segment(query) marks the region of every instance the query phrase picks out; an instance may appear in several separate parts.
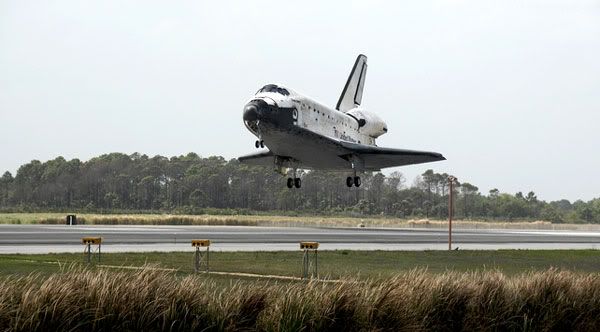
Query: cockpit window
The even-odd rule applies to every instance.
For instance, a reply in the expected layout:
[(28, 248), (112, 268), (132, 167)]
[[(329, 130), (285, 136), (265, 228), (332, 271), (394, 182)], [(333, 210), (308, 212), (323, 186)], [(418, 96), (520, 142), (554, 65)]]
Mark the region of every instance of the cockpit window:
[(287, 96), (290, 94), (289, 91), (284, 88), (278, 86), (273, 84), (271, 84), (264, 86), (264, 87), (257, 91), (257, 93), (267, 92), (278, 93)]

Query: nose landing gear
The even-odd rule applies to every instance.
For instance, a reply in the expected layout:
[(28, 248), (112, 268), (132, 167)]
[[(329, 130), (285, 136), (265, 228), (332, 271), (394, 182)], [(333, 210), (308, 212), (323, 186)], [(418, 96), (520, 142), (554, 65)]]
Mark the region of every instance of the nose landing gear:
[(255, 148), (264, 148), (265, 146), (265, 144), (263, 140), (262, 139), (262, 133), (260, 128), (258, 125), (260, 122), (261, 121), (257, 121), (257, 127), (256, 133), (258, 138), (259, 139), (255, 141)]

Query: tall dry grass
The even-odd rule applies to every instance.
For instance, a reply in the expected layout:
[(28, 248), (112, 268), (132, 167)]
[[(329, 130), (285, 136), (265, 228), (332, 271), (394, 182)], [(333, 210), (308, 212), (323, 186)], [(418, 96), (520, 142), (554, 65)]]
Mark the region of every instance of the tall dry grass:
[[(413, 219), (409, 220), (385, 217), (367, 217), (363, 218), (320, 216), (292, 216), (240, 215), (185, 215), (151, 214), (80, 214), (77, 218), (78, 223), (82, 224), (97, 225), (221, 225), (244, 226), (277, 226), (300, 227), (304, 226), (331, 227), (367, 227), (372, 228), (389, 227), (446, 229), (448, 225), (446, 220)], [(529, 229), (552, 230), (579, 230), (596, 231), (600, 230), (600, 225), (594, 224), (553, 224), (547, 221), (521, 222), (516, 221), (510, 222), (466, 220), (456, 220), (452, 223), (454, 228), (463, 229)], [(22, 221), (18, 215), (0, 214), (0, 223), (20, 223), (65, 224), (65, 216), (61, 214), (23, 214)]]
[(8, 331), (90, 330), (94, 331), (127, 330), (161, 331), (194, 330), (232, 331), (237, 330), (284, 331), (452, 331), (467, 330), (492, 331), (600, 330), (600, 274), (585, 275), (555, 270), (509, 277), (497, 272), (429, 274), (423, 271), (414, 271), (399, 275), (392, 279), (364, 281), (354, 280), (334, 284), (315, 281), (306, 283), (263, 284), (235, 283), (227, 287), (218, 286), (202, 276), (179, 277), (174, 274), (147, 268), (137, 272), (117, 272), (105, 270), (83, 270), (73, 268), (46, 278), (38, 275), (0, 279), (0, 329)]
[[(260, 223), (258, 219), (242, 218), (235, 216), (223, 216), (201, 215), (196, 216), (188, 215), (85, 215), (77, 218), (78, 224), (105, 225), (217, 225), (240, 226), (256, 226)], [(65, 218), (61, 217), (48, 217), (39, 219), (37, 223), (44, 224), (65, 224)]]
[[(78, 223), (92, 225), (96, 224), (115, 225), (227, 225), (254, 226), (329, 227), (365, 227), (369, 228), (388, 227), (419, 228), (444, 229), (448, 227), (446, 220), (421, 219), (405, 219), (381, 216), (348, 217), (334, 216), (297, 216), (275, 215), (226, 215), (210, 214), (194, 215), (172, 214), (104, 214), (78, 213), (77, 218)], [(525, 229), (558, 230), (600, 231), (600, 224), (554, 224), (547, 221), (531, 221), (467, 220), (453, 220), (453, 227), (459, 229)], [(0, 224), (64, 224), (66, 214), (60, 213), (0, 213)]]

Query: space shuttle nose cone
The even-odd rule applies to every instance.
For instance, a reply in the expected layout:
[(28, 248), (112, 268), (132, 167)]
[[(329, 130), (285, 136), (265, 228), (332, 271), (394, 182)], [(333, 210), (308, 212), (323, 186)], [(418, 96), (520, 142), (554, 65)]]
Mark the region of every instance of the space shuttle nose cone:
[(246, 121), (254, 121), (258, 119), (258, 109), (256, 105), (250, 104), (245, 106), (243, 114), (243, 120)]

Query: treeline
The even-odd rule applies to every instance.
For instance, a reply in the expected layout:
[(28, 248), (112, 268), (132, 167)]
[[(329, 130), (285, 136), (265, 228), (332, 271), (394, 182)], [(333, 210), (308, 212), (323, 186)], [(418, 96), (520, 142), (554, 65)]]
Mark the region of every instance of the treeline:
[[(280, 211), (284, 213), (355, 214), (384, 215), (410, 218), (447, 218), (449, 190), (447, 175), (428, 170), (408, 185), (402, 173), (395, 172), (387, 176), (381, 173), (363, 174), (361, 188), (346, 188), (344, 173), (319, 171), (302, 172), (302, 189), (287, 189), (283, 177), (269, 168), (242, 165), (236, 159), (228, 160), (221, 157), (202, 158), (194, 153), (168, 158), (161, 156), (150, 157), (136, 153), (131, 155), (112, 153), (94, 158), (86, 162), (75, 159), (67, 161), (62, 156), (44, 163), (35, 160), (20, 167), (15, 176), (7, 171), (0, 179), (0, 208), (4, 211), (74, 210), (81, 211), (161, 211), (173, 213), (200, 213), (213, 210), (234, 213), (250, 213), (264, 211)], [(537, 199), (535, 192), (507, 194), (494, 189), (484, 194), (473, 184), (462, 182), (455, 185), (455, 217), (468, 219), (545, 220), (556, 222), (600, 223), (600, 197), (586, 202), (579, 200), (572, 203), (567, 200), (547, 202)]]

